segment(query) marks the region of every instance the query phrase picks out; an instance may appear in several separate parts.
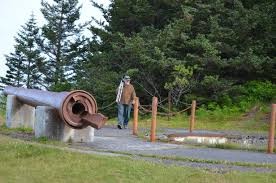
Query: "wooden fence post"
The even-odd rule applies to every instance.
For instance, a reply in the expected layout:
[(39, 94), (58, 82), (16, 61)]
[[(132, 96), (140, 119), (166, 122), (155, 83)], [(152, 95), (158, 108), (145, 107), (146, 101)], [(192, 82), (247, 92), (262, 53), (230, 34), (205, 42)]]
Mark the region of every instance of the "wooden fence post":
[(267, 153), (273, 153), (274, 148), (274, 144), (275, 128), (276, 108), (276, 104), (272, 104), (271, 110), (271, 114), (270, 127), (268, 138), (268, 144)]
[(195, 117), (196, 104), (196, 101), (194, 100), (193, 99), (191, 109), (190, 123), (190, 127), (189, 130), (191, 134), (194, 129)]
[(139, 107), (138, 109), (139, 105), (139, 99), (140, 98), (136, 97), (134, 99), (134, 108), (133, 119), (134, 117), (133, 122), (133, 135), (138, 135), (138, 121)]
[(150, 140), (151, 142), (155, 142), (156, 134), (156, 123), (157, 113), (158, 99), (157, 97), (153, 97), (152, 102), (152, 116), (151, 127), (151, 131)]

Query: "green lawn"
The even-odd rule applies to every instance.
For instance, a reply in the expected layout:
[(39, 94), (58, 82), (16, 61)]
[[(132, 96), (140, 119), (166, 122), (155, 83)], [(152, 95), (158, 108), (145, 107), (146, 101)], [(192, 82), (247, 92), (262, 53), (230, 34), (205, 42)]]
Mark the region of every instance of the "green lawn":
[(147, 182), (156, 182), (160, 183), (165, 182), (187, 182), (191, 183), (198, 182), (206, 182), (235, 183), (240, 182), (244, 183), (248, 182), (252, 183), (256, 182), (269, 183), (276, 182), (276, 173), (265, 174), (257, 173), (247, 173), (233, 172), (221, 174), (198, 169), (170, 166), (166, 166), (143, 161), (132, 160), (128, 158), (118, 157), (109, 157), (97, 155), (91, 155), (75, 153), (35, 145), (16, 140), (0, 135), (0, 182), (6, 183), (21, 182), (19, 183), (45, 182), (49, 182), (53, 183), (58, 182), (90, 182)]

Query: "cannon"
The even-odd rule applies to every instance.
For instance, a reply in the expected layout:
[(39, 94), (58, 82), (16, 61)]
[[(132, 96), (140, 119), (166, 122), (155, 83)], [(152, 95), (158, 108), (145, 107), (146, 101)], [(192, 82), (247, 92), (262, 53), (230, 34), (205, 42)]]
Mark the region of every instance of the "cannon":
[(4, 95), (14, 95), (17, 99), (23, 103), (34, 107), (39, 106), (49, 106), (54, 108), (58, 111), (61, 118), (68, 126), (74, 129), (81, 129), (90, 126), (96, 129), (100, 129), (104, 125), (108, 118), (97, 112), (97, 105), (96, 101), (92, 95), (85, 91), (81, 90), (76, 90), (69, 92), (55, 92), (45, 91), (34, 89), (28, 89), (16, 87), (8, 86), (4, 88)]

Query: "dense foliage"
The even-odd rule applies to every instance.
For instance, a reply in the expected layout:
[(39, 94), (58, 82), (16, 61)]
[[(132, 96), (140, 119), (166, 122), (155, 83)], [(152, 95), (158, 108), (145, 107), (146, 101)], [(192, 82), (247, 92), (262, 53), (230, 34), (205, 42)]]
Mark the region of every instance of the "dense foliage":
[[(157, 96), (161, 100), (167, 97), (170, 91), (174, 103), (178, 108), (194, 99), (207, 106), (210, 104), (220, 106), (242, 105), (241, 102), (271, 101), (276, 95), (276, 11), (276, 4), (275, 0), (259, 1), (237, 0), (203, 0), (183, 1), (161, 0), (156, 1), (146, 0), (112, 0), (107, 8), (96, 2), (92, 1), (93, 6), (100, 9), (106, 21), (99, 21), (96, 17), (92, 18), (95, 24), (89, 28), (93, 36), (81, 39), (79, 35), (81, 28), (76, 26), (75, 22), (79, 19), (79, 8), (77, 0), (55, 0), (53, 6), (42, 1), (42, 12), (48, 23), (42, 27), (42, 38), (39, 42), (46, 58), (45, 84), (49, 90), (85, 89), (95, 95), (100, 106), (106, 105), (115, 100), (115, 90), (123, 74), (129, 74), (140, 98), (141, 103), (150, 104), (152, 96)], [(12, 53), (16, 64), (20, 64), (20, 54)], [(13, 67), (9, 67), (8, 73), (13, 72)], [(12, 63), (11, 58), (7, 57), (8, 63)]]
[[(146, 0), (138, 1), (131, 1), (113, 0), (107, 10), (94, 1), (94, 5), (102, 10), (107, 23), (98, 22), (101, 28), (94, 26), (90, 29), (97, 39), (90, 43), (90, 56), (85, 69), (87, 81), (77, 82), (81, 88), (86, 82), (98, 83), (88, 87), (102, 97), (111, 96), (120, 76), (126, 73), (131, 75), (143, 103), (150, 103), (151, 96), (158, 96), (161, 100), (166, 97), (171, 90), (174, 104), (178, 105), (196, 99), (203, 104), (214, 103), (221, 106), (237, 104), (243, 100), (248, 101), (246, 96), (263, 101), (270, 101), (275, 95), (276, 68), (275, 49), (276, 40), (275, 35), (275, 13), (276, 3), (272, 1), (261, 2), (257, 1), (222, 0), (202, 1), (150, 1)], [(262, 90), (258, 93), (248, 91), (257, 89)], [(271, 88), (271, 93), (267, 92), (267, 87)], [(94, 75), (95, 71), (103, 71)], [(263, 94), (267, 97), (259, 97)]]

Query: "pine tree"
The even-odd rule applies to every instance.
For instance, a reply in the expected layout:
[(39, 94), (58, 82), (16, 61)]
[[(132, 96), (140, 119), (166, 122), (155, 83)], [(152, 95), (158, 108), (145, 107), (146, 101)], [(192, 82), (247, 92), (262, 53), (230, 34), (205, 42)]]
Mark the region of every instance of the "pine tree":
[(39, 28), (37, 27), (35, 18), (33, 14), (32, 13), (31, 17), (23, 27), (22, 25), (22, 30), (18, 33), (18, 37), (16, 39), (17, 44), (18, 42), (18, 47), (19, 49), (22, 53), (25, 58), (25, 61), (23, 62), (24, 72), (26, 80), (25, 84), (27, 88), (40, 88), (43, 84), (41, 71), (43, 71), (43, 58), (41, 57), (41, 53), (39, 49), (36, 41), (37, 41), (39, 34)]
[(15, 52), (8, 55), (5, 55), (6, 59), (6, 65), (8, 68), (7, 72), (5, 77), (1, 77), (1, 83), (5, 84), (3, 85), (8, 85), (18, 87), (23, 86), (25, 81), (24, 79), (23, 66), (24, 58), (21, 51), (19, 51), (18, 46), (15, 46)]
[(36, 41), (38, 39), (39, 29), (36, 25), (35, 16), (32, 14), (30, 18), (25, 25), (23, 25), (21, 29), (15, 38), (16, 44), (14, 47), (15, 51), (6, 57), (7, 62), (6, 64), (9, 69), (7, 72), (6, 77), (1, 78), (2, 83), (6, 85), (10, 85), (19, 87), (20, 86), (25, 86), (28, 88), (39, 88), (43, 85), (42, 80), (42, 75), (40, 71), (43, 69), (43, 59), (40, 55)]
[(47, 64), (46, 81), (50, 87), (51, 90), (67, 90), (71, 88), (70, 84), (68, 80), (72, 75), (72, 66), (77, 56), (76, 51), (80, 43), (78, 42), (79, 34), (81, 31), (81, 27), (76, 25), (76, 21), (79, 19), (80, 15), (79, 11), (81, 7), (78, 4), (78, 0), (54, 0), (52, 5), (42, 0), (42, 13), (47, 22), (42, 28), (42, 39), (40, 43), (41, 47), (43, 51), (47, 56)]

